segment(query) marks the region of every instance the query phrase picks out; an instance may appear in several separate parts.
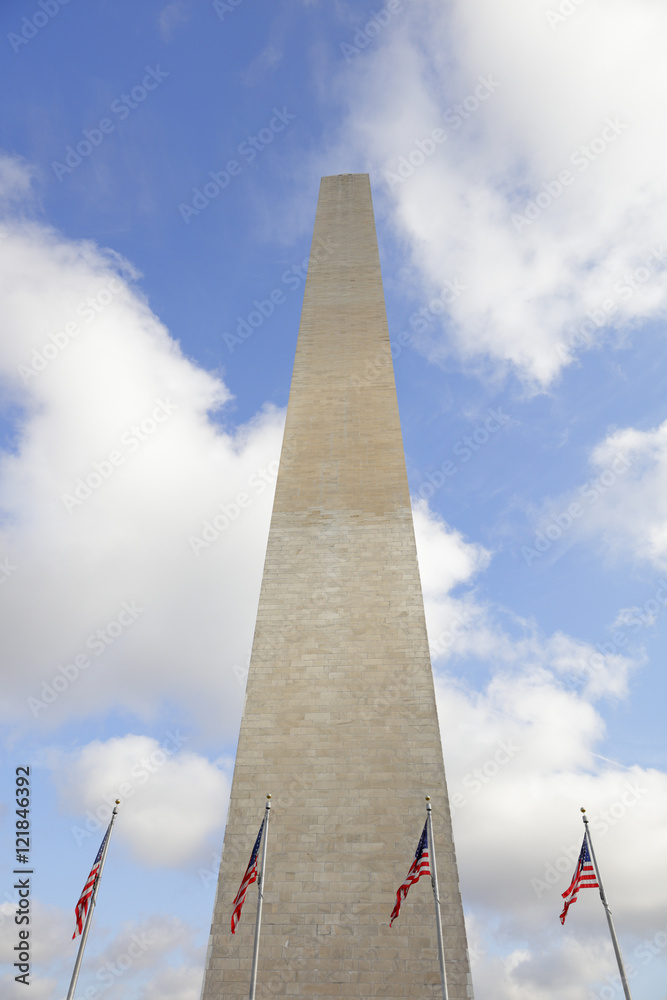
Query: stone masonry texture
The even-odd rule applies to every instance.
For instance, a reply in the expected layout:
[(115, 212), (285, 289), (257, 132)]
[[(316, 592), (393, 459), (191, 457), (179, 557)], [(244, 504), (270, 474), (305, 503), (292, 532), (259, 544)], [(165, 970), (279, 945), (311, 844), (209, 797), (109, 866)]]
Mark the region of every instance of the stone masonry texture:
[(237, 755), (202, 995), (203, 1000), (247, 997), (256, 911), (256, 884), (250, 888), (236, 935), (230, 933), (231, 908), (263, 815), (266, 793), (272, 794), (257, 998), (441, 998), (433, 891), (427, 877), (412, 888), (392, 929), (388, 922), (397, 891), (412, 861), (425, 818), (425, 795), (431, 794), (450, 1000), (469, 1000), (473, 996), (400, 426), (369, 180), (364, 173), (322, 178)]

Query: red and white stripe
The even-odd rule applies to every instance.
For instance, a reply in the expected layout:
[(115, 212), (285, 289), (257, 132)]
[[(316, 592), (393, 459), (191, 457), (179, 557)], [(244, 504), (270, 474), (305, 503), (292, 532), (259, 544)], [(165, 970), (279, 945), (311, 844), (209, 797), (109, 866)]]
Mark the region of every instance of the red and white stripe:
[(250, 885), (257, 880), (258, 875), (257, 868), (258, 855), (265, 821), (263, 820), (255, 843), (251, 855), (249, 863), (234, 901), (231, 922), (231, 933), (234, 934), (240, 919), (241, 911), (245, 901), (247, 891)]
[(429, 861), (427, 830), (427, 825), (425, 824), (423, 833), (420, 839), (415, 857), (404, 882), (397, 891), (396, 902), (390, 918), (390, 927), (399, 914), (402, 902), (406, 897), (411, 886), (418, 882), (422, 875), (431, 875)]
[(109, 835), (109, 828), (103, 840), (95, 860), (75, 909), (76, 927), (72, 939), (76, 938), (77, 934), (82, 934), (83, 930), (83, 923), (87, 914), (89, 905), (96, 883), (100, 867), (102, 856), (107, 839)]
[(572, 881), (568, 889), (561, 894), (565, 902), (564, 908), (560, 915), (560, 920), (563, 925), (569, 908), (577, 899), (578, 893), (581, 888), (599, 888), (594, 868), (588, 850), (587, 838), (585, 836)]

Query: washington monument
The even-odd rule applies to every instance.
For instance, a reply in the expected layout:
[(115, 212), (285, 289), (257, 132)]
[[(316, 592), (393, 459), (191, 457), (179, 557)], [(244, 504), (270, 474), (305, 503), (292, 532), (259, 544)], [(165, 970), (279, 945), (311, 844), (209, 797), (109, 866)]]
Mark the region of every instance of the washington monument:
[(230, 913), (261, 819), (267, 792), (272, 799), (256, 997), (441, 998), (433, 893), (426, 877), (413, 886), (392, 928), (388, 925), (397, 890), (411, 864), (425, 818), (425, 795), (432, 797), (449, 1000), (469, 1000), (473, 996), (399, 418), (369, 180), (364, 173), (322, 178), (257, 618), (202, 995), (203, 1000), (247, 997), (254, 935), (256, 886), (252, 886), (236, 934), (230, 934)]

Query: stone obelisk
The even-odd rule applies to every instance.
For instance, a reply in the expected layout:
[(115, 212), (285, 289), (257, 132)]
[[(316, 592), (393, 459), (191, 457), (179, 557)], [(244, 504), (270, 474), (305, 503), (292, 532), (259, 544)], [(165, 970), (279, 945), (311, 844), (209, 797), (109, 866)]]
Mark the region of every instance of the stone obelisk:
[(231, 796), (202, 997), (207, 1000), (247, 997), (255, 922), (256, 886), (251, 887), (236, 935), (230, 933), (231, 908), (261, 821), (266, 793), (273, 794), (257, 989), (258, 997), (441, 998), (433, 894), (427, 878), (413, 886), (393, 927), (388, 924), (397, 891), (413, 858), (425, 818), (425, 794), (432, 796), (449, 994), (450, 1000), (470, 1000), (472, 991), (416, 550), (368, 175), (347, 174), (322, 178)]

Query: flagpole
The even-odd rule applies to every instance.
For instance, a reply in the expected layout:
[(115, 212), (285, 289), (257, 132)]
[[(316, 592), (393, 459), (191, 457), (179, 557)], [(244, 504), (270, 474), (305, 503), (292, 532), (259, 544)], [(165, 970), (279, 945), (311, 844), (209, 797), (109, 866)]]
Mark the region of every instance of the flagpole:
[(110, 837), (120, 801), (116, 800), (111, 819), (106, 836), (106, 840), (89, 905), (71, 981), (66, 1000), (73, 1000), (74, 995), (92, 918), (94, 908), (96, 904), (97, 895), (109, 845)]
[(260, 932), (263, 898), (263, 891), (266, 859), (268, 831), (271, 802), (271, 795), (268, 793), (265, 811), (265, 819), (263, 837), (261, 868), (258, 880), (258, 899), (252, 964), (249, 996), (249, 1000), (255, 1000), (257, 970), (258, 966), (258, 956)]
[(615, 931), (610, 909), (607, 902), (592, 842), (586, 810), (582, 806), (581, 811), (583, 815), (582, 817), (585, 827), (585, 834), (594, 868), (600, 892), (600, 896), (606, 915), (623, 988), (625, 1000), (632, 1000), (623, 963), (619, 945)]
[(429, 860), (431, 864), (431, 878), (435, 903), (436, 924), (437, 932), (442, 989), (442, 1000), (448, 1000), (442, 929), (436, 862), (432, 820), (432, 810), (430, 796), (426, 796), (426, 802), (429, 845)]

